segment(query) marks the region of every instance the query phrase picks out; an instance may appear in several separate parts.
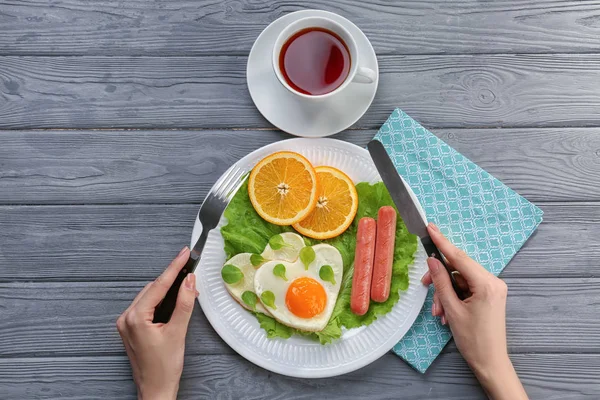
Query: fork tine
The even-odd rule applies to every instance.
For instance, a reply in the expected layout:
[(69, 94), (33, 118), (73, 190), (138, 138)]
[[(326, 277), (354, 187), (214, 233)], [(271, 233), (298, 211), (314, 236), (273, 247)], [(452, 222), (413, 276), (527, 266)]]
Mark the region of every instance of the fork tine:
[(226, 198), (228, 192), (232, 186), (236, 184), (243, 171), (237, 167), (232, 170), (232, 174), (229, 175), (227, 179), (223, 181), (222, 185), (220, 185), (219, 189), (215, 192), (215, 196), (217, 196), (223, 202)]
[(205, 198), (204, 202), (208, 202), (212, 200), (211, 199), (215, 197), (217, 192), (221, 189), (225, 180), (229, 179), (229, 178), (233, 173), (235, 169), (236, 168), (231, 168), (225, 172), (215, 183)]
[(240, 169), (238, 169), (235, 173), (228, 181), (224, 187), (220, 190), (218, 194), (220, 199), (224, 201), (228, 199), (233, 188), (237, 186), (239, 184), (240, 178), (243, 175), (244, 171)]
[(244, 170), (240, 170), (235, 176), (234, 178), (223, 193), (224, 197), (224, 201), (229, 199), (234, 195), (245, 180), (240, 178), (244, 177), (243, 176), (245, 172)]
[[(246, 181), (247, 177), (244, 177), (244, 178), (239, 180), (239, 181), (227, 194), (227, 199), (230, 200), (237, 192), (243, 184)], [(243, 177), (243, 174), (239, 177)]]
[(230, 186), (232, 182), (234, 182), (236, 177), (239, 173), (240, 169), (236, 167), (231, 169), (230, 173), (228, 173), (226, 179), (223, 180), (215, 192), (215, 195), (220, 198), (223, 196), (223, 192)]
[(213, 187), (212, 191), (210, 192), (215, 192), (219, 190), (223, 185), (226, 180), (230, 178), (237, 168), (238, 167), (234, 168), (231, 168), (226, 171), (217, 181)]

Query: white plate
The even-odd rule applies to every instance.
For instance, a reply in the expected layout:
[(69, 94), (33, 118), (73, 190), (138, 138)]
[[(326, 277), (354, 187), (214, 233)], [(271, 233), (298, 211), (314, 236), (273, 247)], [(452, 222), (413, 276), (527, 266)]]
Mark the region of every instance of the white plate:
[[(388, 352), (405, 334), (412, 325), (423, 305), (428, 289), (419, 281), (427, 269), (425, 251), (419, 243), (414, 265), (409, 266), (409, 288), (401, 294), (400, 299), (392, 311), (368, 326), (345, 331), (340, 339), (329, 345), (323, 345), (302, 337), (293, 337), (289, 339), (268, 339), (254, 316), (239, 305), (228, 293), (223, 284), (220, 272), (226, 260), (223, 248), (224, 243), (219, 228), (227, 223), (223, 217), (218, 228), (210, 232), (200, 263), (196, 271), (199, 302), (210, 323), (223, 340), (242, 356), (257, 365), (274, 372), (284, 375), (307, 378), (319, 378), (339, 375), (353, 371), (369, 364)], [(236, 166), (249, 170), (262, 158), (276, 151), (289, 150), (295, 151), (305, 156), (315, 165), (330, 165), (346, 172), (354, 182), (379, 182), (380, 178), (367, 150), (346, 142), (332, 139), (289, 139), (266, 146), (251, 153), (237, 162)], [(196, 219), (192, 237), (192, 245), (200, 235), (201, 229)]]
[[(378, 83), (378, 63), (373, 47), (364, 33), (350, 21), (334, 13), (318, 10), (305, 10), (288, 14), (278, 19), (265, 28), (256, 40), (249, 55), (247, 67), (247, 83), (250, 94), (257, 108), (268, 121), (280, 129), (296, 136), (313, 137), (322, 137), (337, 133), (353, 125), (367, 110), (372, 102), (376, 92)], [(370, 84), (351, 83), (341, 92), (329, 98), (318, 101), (307, 100), (291, 93), (278, 81), (272, 66), (272, 53), (276, 38), (285, 27), (295, 20), (310, 16), (320, 16), (327, 17), (339, 23), (350, 32), (356, 42), (361, 66), (372, 69), (377, 75), (376, 81)]]

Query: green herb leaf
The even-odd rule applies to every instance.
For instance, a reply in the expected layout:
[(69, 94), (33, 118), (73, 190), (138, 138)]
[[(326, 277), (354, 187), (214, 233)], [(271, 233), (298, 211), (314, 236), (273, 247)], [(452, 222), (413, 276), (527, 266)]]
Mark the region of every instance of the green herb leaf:
[(307, 246), (302, 248), (299, 253), (299, 257), (305, 267), (305, 270), (308, 270), (309, 265), (314, 261), (316, 257), (314, 249), (310, 246)]
[(255, 253), (250, 256), (250, 260), (251, 264), (255, 267), (257, 267), (264, 263), (265, 261), (265, 259), (259, 254), (255, 254)]
[(228, 284), (234, 284), (240, 281), (245, 276), (239, 268), (235, 266), (230, 264), (226, 264), (222, 269), (221, 274), (224, 281)]
[(283, 237), (279, 234), (274, 236), (269, 239), (269, 243), (270, 247), (274, 250), (278, 250), (284, 247), (285, 243)]
[(320, 268), (319, 273), (319, 277), (323, 280), (331, 283), (335, 285), (336, 283), (334, 277), (334, 273), (332, 267), (329, 265), (324, 265)]
[(273, 274), (276, 276), (280, 277), (285, 281), (287, 281), (286, 275), (286, 269), (284, 265), (280, 263), (280, 264), (275, 265), (275, 266), (273, 269)]
[(273, 292), (269, 291), (266, 291), (261, 294), (261, 301), (267, 306), (275, 310), (277, 309), (277, 308), (274, 303), (275, 299), (275, 296)]
[(243, 302), (249, 307), (253, 310), (257, 309), (256, 308), (256, 304), (258, 300), (258, 298), (254, 292), (250, 291), (244, 291), (241, 297)]

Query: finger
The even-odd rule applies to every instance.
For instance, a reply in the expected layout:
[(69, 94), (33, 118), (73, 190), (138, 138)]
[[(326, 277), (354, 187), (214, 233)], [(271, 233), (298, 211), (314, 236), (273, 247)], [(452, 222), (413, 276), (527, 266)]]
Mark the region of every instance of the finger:
[(192, 314), (196, 297), (196, 281), (194, 273), (189, 273), (181, 286), (177, 298), (176, 305), (171, 318), (167, 325), (170, 327), (185, 335), (190, 318)]
[(124, 314), (128, 313), (129, 311), (133, 309), (146, 292), (148, 291), (152, 284), (153, 283), (148, 283), (142, 289), (136, 296), (132, 302), (129, 306), (123, 313)]
[(463, 276), (458, 272), (454, 272), (452, 275), (457, 285), (467, 296), (468, 297), (470, 297), (471, 293), (467, 282)]
[(452, 275), (458, 287), (464, 290), (468, 290), (469, 289), (468, 284), (465, 279), (460, 272), (456, 271), (453, 271)]
[(436, 317), (440, 318), (440, 324), (442, 319), (442, 318), (446, 318), (445, 316), (445, 312), (443, 312), (443, 309), (441, 313), (439, 311), (438, 314), (437, 313)]
[(461, 274), (469, 283), (476, 282), (480, 279), (487, 276), (488, 272), (479, 264), (468, 256), (465, 252), (454, 245), (440, 232), (438, 227), (434, 223), (429, 223), (428, 228), (428, 232), (434, 243), (449, 262), (453, 268), (460, 272)]
[(445, 268), (440, 261), (430, 256), (427, 261), (435, 289), (434, 299), (436, 294), (440, 302), (445, 311), (451, 310), (456, 308), (460, 305), (460, 301), (457, 296), (452, 286), (451, 280), (449, 275)]
[(434, 296), (432, 310), (432, 315), (435, 316), (440, 316), (444, 314), (443, 306), (439, 298), (439, 295), (435, 291)]
[(136, 296), (124, 312), (118, 317), (117, 322), (117, 328), (125, 344), (126, 340), (123, 334), (127, 329), (127, 325), (125, 321), (128, 313), (133, 309), (140, 299), (149, 288), (152, 284), (148, 282)]
[(139, 375), (138, 366), (136, 360), (135, 354), (128, 341), (127, 337), (123, 334), (119, 332), (126, 350), (126, 353), (130, 361), (134, 376), (138, 376)]
[(129, 336), (128, 332), (126, 328), (125, 317), (127, 310), (117, 319), (117, 329), (119, 334), (121, 338), (131, 365), (135, 377), (138, 371), (135, 355), (129, 341), (128, 335)]
[(421, 280), (422, 284), (426, 286), (430, 286), (433, 283), (431, 277), (431, 275), (428, 270), (424, 275)]
[(166, 295), (169, 289), (175, 280), (179, 272), (185, 265), (189, 257), (189, 250), (187, 246), (182, 249), (178, 255), (169, 265), (161, 275), (153, 282), (151, 286), (140, 299), (138, 303), (141, 308), (147, 310), (154, 310), (154, 309)]

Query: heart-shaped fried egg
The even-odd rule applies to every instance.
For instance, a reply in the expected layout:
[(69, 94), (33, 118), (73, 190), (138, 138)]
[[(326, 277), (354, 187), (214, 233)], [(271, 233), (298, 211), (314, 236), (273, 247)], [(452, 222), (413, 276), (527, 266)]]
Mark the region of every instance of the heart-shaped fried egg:
[(295, 262), (276, 260), (266, 262), (254, 273), (254, 291), (262, 304), (273, 317), (285, 325), (305, 331), (320, 331), (325, 328), (331, 316), (339, 293), (343, 272), (343, 262), (340, 252), (332, 246), (325, 244), (318, 244), (306, 251), (308, 256), (301, 255)]
[(236, 255), (226, 262), (221, 272), (226, 288), (233, 298), (244, 307), (250, 310), (269, 314), (264, 308), (256, 296), (254, 289), (254, 278), (256, 270), (265, 263), (271, 260), (279, 260), (283, 261), (294, 262), (298, 259), (301, 249), (305, 247), (304, 240), (300, 235), (290, 232), (274, 236), (261, 254), (241, 253)]

